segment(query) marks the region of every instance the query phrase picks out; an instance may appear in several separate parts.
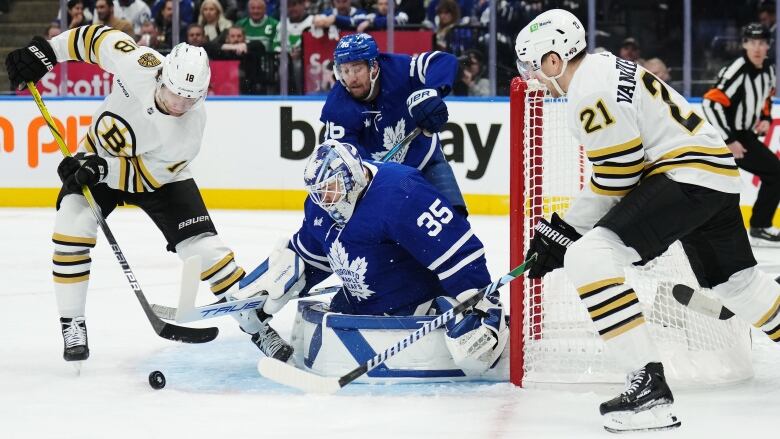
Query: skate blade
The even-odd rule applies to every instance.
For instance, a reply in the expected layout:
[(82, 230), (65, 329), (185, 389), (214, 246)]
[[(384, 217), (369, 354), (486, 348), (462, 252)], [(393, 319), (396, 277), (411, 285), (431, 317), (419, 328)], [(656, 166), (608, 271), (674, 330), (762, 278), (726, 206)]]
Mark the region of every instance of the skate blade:
[(612, 412), (604, 415), (604, 429), (609, 432), (614, 433), (643, 432), (641, 431), (657, 431), (673, 429), (681, 426), (681, 421), (672, 412), (671, 404), (663, 404), (637, 413), (629, 411), (617, 412)]
[(76, 376), (78, 377), (81, 375), (82, 363), (85, 361), (69, 361), (69, 362), (73, 368)]

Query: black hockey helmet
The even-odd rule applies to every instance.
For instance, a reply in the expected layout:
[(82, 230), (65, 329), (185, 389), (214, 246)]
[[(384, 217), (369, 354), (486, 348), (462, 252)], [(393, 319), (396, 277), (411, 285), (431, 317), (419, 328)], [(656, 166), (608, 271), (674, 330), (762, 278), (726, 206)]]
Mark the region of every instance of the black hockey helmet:
[(742, 32), (742, 36), (744, 40), (753, 39), (763, 39), (769, 41), (770, 39), (770, 33), (768, 29), (759, 23), (751, 23), (743, 27)]

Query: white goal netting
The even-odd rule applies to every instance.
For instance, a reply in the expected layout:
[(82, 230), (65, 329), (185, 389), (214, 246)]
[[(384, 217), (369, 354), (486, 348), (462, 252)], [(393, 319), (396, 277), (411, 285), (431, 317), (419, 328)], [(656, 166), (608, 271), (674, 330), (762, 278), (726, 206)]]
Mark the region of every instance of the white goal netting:
[[(636, 290), (652, 334), (662, 354), (667, 375), (671, 382), (688, 386), (698, 386), (729, 383), (746, 379), (752, 376), (749, 326), (736, 318), (726, 321), (719, 321), (693, 312), (678, 304), (671, 294), (672, 287), (679, 283), (696, 288), (698, 284), (680, 244), (676, 242), (665, 254), (644, 266), (627, 269), (626, 280)], [(576, 292), (560, 269), (536, 281), (526, 279), (521, 285), (523, 306), (522, 331), (514, 330), (511, 349), (522, 351), (522, 361), (513, 359), (512, 367), (522, 369), (513, 373), (513, 382), (519, 375), (523, 385), (534, 383), (587, 383), (622, 382), (625, 376), (615, 366)], [(513, 167), (512, 197), (519, 197), (519, 207), (512, 215), (517, 223), (523, 240), (517, 239), (512, 252), (522, 258), (530, 242), (530, 231), (540, 217), (549, 218), (553, 212), (564, 214), (573, 198), (588, 180), (590, 169), (582, 149), (568, 131), (565, 113), (565, 99), (546, 98), (539, 86), (512, 86), (512, 117), (522, 117), (522, 123), (512, 122), (512, 142), (523, 149), (513, 153), (513, 160), (522, 160), (522, 165)], [(514, 314), (516, 306), (512, 305), (513, 323), (517, 321)]]

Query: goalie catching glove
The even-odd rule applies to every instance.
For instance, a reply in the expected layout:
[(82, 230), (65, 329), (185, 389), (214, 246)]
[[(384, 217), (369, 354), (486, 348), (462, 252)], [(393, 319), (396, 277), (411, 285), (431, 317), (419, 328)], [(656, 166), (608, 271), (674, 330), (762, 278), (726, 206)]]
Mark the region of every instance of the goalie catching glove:
[[(445, 343), (455, 363), (466, 375), (477, 376), (482, 374), (495, 364), (502, 353), (508, 340), (509, 332), (503, 308), (499, 299), (499, 295), (496, 290), (491, 295), (483, 297), (475, 306), (446, 323), (446, 332)], [(471, 289), (459, 294), (456, 299), (444, 296), (436, 297), (435, 306), (442, 314), (478, 292), (476, 289)]]
[(566, 251), (571, 244), (582, 236), (575, 229), (560, 218), (557, 213), (553, 213), (550, 223), (543, 218), (539, 220), (534, 229), (534, 236), (530, 243), (530, 247), (525, 257), (527, 259), (536, 252), (537, 258), (529, 270), (527, 278), (541, 278), (546, 274), (556, 269), (563, 267), (564, 263), (564, 258)]
[(232, 298), (240, 300), (267, 294), (268, 297), (263, 306), (263, 311), (267, 314), (273, 314), (279, 311), (290, 299), (299, 295), (306, 283), (304, 270), (305, 264), (298, 254), (286, 247), (288, 241), (286, 239), (283, 244), (276, 248), (266, 260), (240, 281), (238, 291), (232, 294)]

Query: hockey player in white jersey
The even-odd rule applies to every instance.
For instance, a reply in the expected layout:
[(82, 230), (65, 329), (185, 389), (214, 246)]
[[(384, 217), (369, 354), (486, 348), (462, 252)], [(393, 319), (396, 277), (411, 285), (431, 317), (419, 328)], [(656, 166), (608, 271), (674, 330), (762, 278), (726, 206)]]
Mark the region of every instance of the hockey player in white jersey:
[(679, 94), (642, 67), (608, 53), (586, 54), (585, 29), (574, 15), (564, 10), (551, 10), (539, 15), (518, 34), (516, 45), (519, 72), (529, 79), (541, 80), (553, 96), (567, 96), (567, 123), (574, 137), (583, 146), (593, 169), (590, 181), (573, 202), (563, 221), (557, 214), (537, 224), (530, 250), (540, 257), (528, 275), (536, 279), (562, 266), (587, 308), (600, 336), (628, 373), (627, 390), (599, 407), (608, 431), (672, 429), (681, 424), (672, 409), (673, 395), (667, 384), (658, 351), (651, 337), (636, 295), (625, 279), (624, 269), (630, 264), (649, 261), (662, 254), (674, 241), (681, 240), (700, 285), (712, 289), (729, 309), (768, 334), (771, 339), (780, 342), (780, 286), (768, 275), (757, 270), (739, 207), (740, 178), (734, 159), (718, 133)]
[[(58, 62), (75, 61), (95, 64), (114, 75), (113, 89), (96, 111), (91, 125), (75, 156), (65, 158), (57, 169), (63, 185), (58, 197), (54, 232), (53, 277), (64, 342), (65, 361), (85, 361), (89, 355), (85, 314), (86, 297), (90, 275), (90, 249), (96, 245), (97, 222), (81, 192), (82, 184), (89, 187), (104, 216), (108, 216), (118, 206), (124, 204), (137, 205), (147, 213), (164, 235), (168, 250), (175, 252), (183, 259), (198, 254), (203, 260), (201, 279), (209, 282), (213, 293), (220, 298), (230, 299), (245, 271), (234, 261), (234, 253), (220, 240), (188, 166), (198, 153), (201, 146), (206, 117), (203, 101), (208, 91), (211, 69), (204, 49), (181, 43), (166, 58), (150, 48), (138, 46), (130, 36), (107, 26), (93, 25), (74, 28), (48, 41), (35, 36), (29, 45), (9, 53), (6, 64), (12, 87), (22, 86), (28, 81), (36, 82)], [(238, 317), (242, 330), (252, 335), (252, 341), (267, 355), (286, 361), (292, 350), (267, 323), (270, 317), (248, 312)]]

